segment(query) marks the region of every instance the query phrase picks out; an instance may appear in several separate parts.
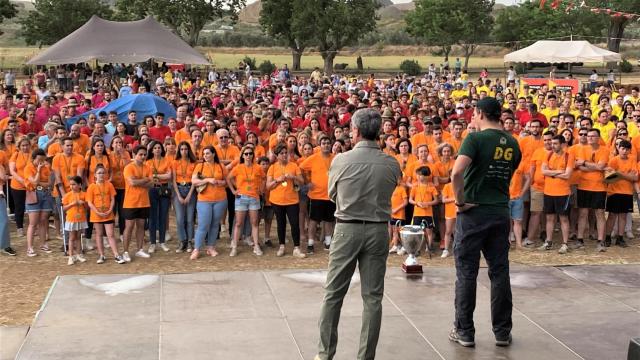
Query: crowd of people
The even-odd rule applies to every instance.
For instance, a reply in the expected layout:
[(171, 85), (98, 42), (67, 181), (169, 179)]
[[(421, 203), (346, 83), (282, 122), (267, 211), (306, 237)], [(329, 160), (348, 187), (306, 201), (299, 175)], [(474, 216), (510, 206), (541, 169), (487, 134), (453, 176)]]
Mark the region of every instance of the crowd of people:
[[(26, 236), (27, 256), (53, 252), (48, 239), (62, 237), (69, 264), (85, 261), (82, 239), (97, 250), (99, 263), (105, 262), (107, 248), (117, 263), (128, 263), (133, 255), (145, 259), (157, 250), (172, 251), (167, 245), (170, 211), (174, 211), (178, 244), (175, 252), (190, 252), (190, 259), (218, 255), (218, 239), (228, 231), (232, 256), (237, 256), (242, 241), (251, 247), (255, 256), (262, 256), (264, 247), (277, 247), (277, 256), (284, 256), (288, 225), (295, 258), (303, 258), (331, 245), (335, 207), (328, 197), (328, 172), (335, 155), (351, 150), (351, 117), (357, 109), (373, 108), (382, 114), (382, 130), (377, 143), (384, 152), (396, 158), (404, 174), (392, 195), (392, 220), (388, 227), (391, 236), (390, 253), (404, 254), (398, 231), (403, 224), (415, 223), (425, 228), (425, 252), (435, 252), (438, 241), (442, 258), (450, 255), (456, 212), (450, 174), (457, 153), (467, 134), (478, 130), (472, 119), (478, 100), (492, 96), (502, 103), (502, 126), (519, 141), (523, 158), (510, 186), (513, 248), (550, 250), (557, 219), (561, 230), (560, 254), (583, 246), (588, 236), (597, 240), (597, 251), (603, 251), (613, 243), (624, 247), (633, 236), (630, 218), (638, 191), (637, 157), (640, 146), (640, 90), (601, 86), (578, 94), (542, 87), (538, 89), (518, 88), (514, 74), (507, 74), (505, 83), (490, 80), (486, 68), (476, 81), (464, 70), (432, 72), (420, 77), (399, 76), (386, 80), (370, 77), (325, 76), (317, 70), (308, 78), (281, 71), (249, 87), (246, 77), (240, 82), (216, 73), (200, 74), (195, 71), (175, 82), (170, 69), (152, 84), (142, 81), (142, 68), (132, 66), (121, 88), (99, 86), (87, 94), (79, 85), (51, 86), (36, 76), (19, 89), (5, 87), (0, 100), (0, 180), (18, 236)], [(71, 119), (127, 94), (151, 91), (164, 98), (176, 108), (175, 118), (159, 113), (141, 118), (131, 110), (121, 122), (118, 113), (101, 111)], [(0, 246), (5, 254), (15, 255), (5, 231)], [(51, 219), (57, 232), (50, 236), (47, 225)], [(274, 216), (278, 245), (271, 237)]]

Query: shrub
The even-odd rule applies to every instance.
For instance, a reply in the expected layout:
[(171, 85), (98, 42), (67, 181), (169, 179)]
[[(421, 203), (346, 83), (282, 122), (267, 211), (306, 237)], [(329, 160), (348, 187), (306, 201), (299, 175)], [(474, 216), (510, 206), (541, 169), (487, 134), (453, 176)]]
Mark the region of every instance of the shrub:
[(275, 71), (276, 67), (277, 66), (268, 60), (264, 60), (259, 66), (258, 69), (262, 75), (269, 75)]
[(256, 62), (255, 58), (250, 58), (250, 57), (245, 55), (245, 56), (242, 61), (246, 64), (249, 65), (252, 70), (256, 69)]
[(420, 75), (418, 74), (422, 73), (422, 69), (418, 62), (414, 60), (404, 60), (400, 65), (400, 69), (405, 73), (408, 75), (413, 76)]
[(631, 63), (626, 59), (623, 59), (619, 66), (620, 71), (624, 73), (629, 73), (633, 71), (633, 67)]

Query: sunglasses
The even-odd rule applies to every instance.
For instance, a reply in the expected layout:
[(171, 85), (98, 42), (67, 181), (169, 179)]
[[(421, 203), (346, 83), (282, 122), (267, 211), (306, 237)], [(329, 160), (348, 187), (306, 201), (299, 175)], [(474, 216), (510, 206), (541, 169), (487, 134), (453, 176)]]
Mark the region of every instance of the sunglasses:
[(623, 135), (624, 136), (628, 135), (628, 132), (619, 132), (618, 135)]
[(579, 133), (579, 136), (587, 136), (587, 133)]
[(230, 137), (228, 136), (220, 136), (219, 139), (227, 139)]
[(246, 152), (248, 153), (244, 153), (243, 155), (247, 156), (251, 156), (255, 154), (252, 152)]

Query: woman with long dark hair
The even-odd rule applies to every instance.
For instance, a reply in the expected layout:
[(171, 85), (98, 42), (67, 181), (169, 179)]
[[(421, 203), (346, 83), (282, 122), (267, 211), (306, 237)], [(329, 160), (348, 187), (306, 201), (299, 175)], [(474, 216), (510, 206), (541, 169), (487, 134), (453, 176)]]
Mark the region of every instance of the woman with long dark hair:
[(156, 231), (159, 232), (159, 245), (165, 253), (170, 249), (165, 245), (166, 230), (166, 226), (171, 197), (171, 192), (168, 184), (172, 177), (171, 168), (171, 160), (165, 157), (165, 151), (161, 143), (153, 140), (148, 147), (149, 149), (146, 164), (151, 170), (152, 176), (152, 185), (149, 189), (150, 208), (149, 223), (150, 243), (148, 253), (154, 253), (156, 245)]
[(24, 236), (24, 232), (23, 228), (24, 224), (25, 204), (26, 191), (25, 182), (24, 169), (30, 161), (31, 151), (31, 147), (29, 139), (26, 137), (22, 137), (17, 144), (17, 150), (11, 156), (9, 163), (9, 167), (11, 176), (10, 189), (14, 201), (15, 211), (15, 218), (18, 236)]
[(109, 155), (112, 167), (111, 178), (111, 182), (116, 190), (114, 214), (117, 211), (117, 222), (121, 241), (123, 237), (125, 226), (125, 220), (122, 213), (125, 190), (125, 180), (123, 174), (124, 169), (131, 161), (131, 157), (129, 153), (125, 148), (125, 144), (123, 138), (117, 135), (112, 138), (110, 147), (111, 151)]
[(195, 190), (192, 179), (197, 160), (191, 149), (190, 144), (186, 141), (181, 141), (172, 166), (173, 173), (172, 180), (174, 193), (173, 202), (176, 218), (177, 232), (180, 243), (175, 252), (180, 252), (189, 251), (189, 242), (194, 239), (194, 220), (197, 194), (194, 194)]

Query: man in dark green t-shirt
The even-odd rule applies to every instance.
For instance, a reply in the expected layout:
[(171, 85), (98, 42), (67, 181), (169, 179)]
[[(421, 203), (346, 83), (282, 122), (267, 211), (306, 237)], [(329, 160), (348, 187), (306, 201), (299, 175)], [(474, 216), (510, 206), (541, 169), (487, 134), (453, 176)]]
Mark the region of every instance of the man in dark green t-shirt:
[(503, 130), (500, 120), (501, 106), (497, 100), (489, 96), (478, 102), (472, 120), (481, 131), (469, 134), (462, 144), (452, 172), (452, 183), (455, 195), (455, 204), (458, 209), (454, 242), (454, 254), (456, 267), (455, 304), (455, 317), (454, 328), (449, 335), (450, 340), (467, 347), (474, 346), (475, 331), (473, 317), (476, 301), (476, 282), (479, 268), (480, 252), (482, 252), (489, 268), (488, 272), (491, 280), (491, 306), (493, 329), (497, 346), (508, 346), (511, 342), (512, 314), (512, 299), (509, 275), (509, 265), (508, 261), (510, 221), (508, 206), (510, 181), (521, 160), (521, 154), (517, 141), (508, 133)]

